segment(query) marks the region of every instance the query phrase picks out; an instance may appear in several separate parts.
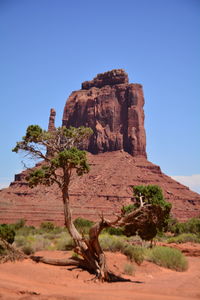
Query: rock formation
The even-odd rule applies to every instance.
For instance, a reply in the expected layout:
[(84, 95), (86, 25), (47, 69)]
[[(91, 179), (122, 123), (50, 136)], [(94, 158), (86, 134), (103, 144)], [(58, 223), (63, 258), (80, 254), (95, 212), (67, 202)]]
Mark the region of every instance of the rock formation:
[[(97, 155), (88, 153), (88, 158), (91, 168), (90, 172), (81, 177), (75, 176), (71, 182), (70, 191), (70, 197), (72, 206), (73, 216), (75, 218), (79, 216), (93, 220), (98, 220), (99, 213), (103, 212), (105, 217), (112, 219), (114, 213), (119, 212), (122, 206), (130, 204), (133, 199), (132, 185), (138, 185), (157, 184), (162, 188), (165, 198), (172, 203), (173, 207), (172, 211), (174, 216), (183, 221), (190, 217), (198, 216), (200, 212), (200, 195), (192, 191), (161, 172), (160, 167), (155, 165), (148, 161), (143, 157), (134, 157), (122, 150), (118, 151), (101, 153)], [(40, 186), (30, 189), (27, 185), (25, 178), (28, 171), (25, 171), (15, 177), (15, 181), (11, 183), (10, 187), (0, 191), (0, 223), (12, 223), (22, 218), (26, 219), (28, 224), (37, 225), (44, 221), (50, 221), (60, 225), (64, 225), (63, 206), (61, 194), (57, 186), (48, 187)]]
[(50, 132), (55, 130), (55, 120), (56, 112), (53, 108), (50, 110), (50, 114), (48, 127), (48, 131), (50, 131)]
[[(83, 82), (81, 90), (72, 93), (65, 106), (63, 116), (63, 126), (89, 126), (95, 131), (86, 148), (92, 153), (88, 153), (88, 160), (91, 167), (90, 173), (80, 177), (75, 176), (71, 182), (70, 195), (74, 218), (79, 216), (94, 220), (98, 220), (98, 213), (103, 212), (105, 216), (112, 218), (113, 214), (121, 209), (122, 205), (130, 204), (133, 199), (132, 186), (139, 185), (155, 184), (161, 187), (167, 200), (171, 202), (173, 206), (172, 211), (174, 216), (181, 220), (200, 215), (200, 195), (192, 191), (161, 172), (160, 167), (153, 164), (146, 159), (146, 146), (143, 109), (144, 99), (141, 84), (128, 84), (128, 75), (122, 70), (115, 70), (98, 75), (91, 81)], [(51, 221), (59, 225), (64, 225), (62, 200), (60, 193), (56, 186), (48, 187), (40, 186), (30, 189), (25, 180), (27, 170), (15, 176), (15, 181), (6, 189), (0, 190), (0, 223), (12, 223), (22, 218), (26, 219), (28, 224), (37, 225), (44, 221)], [(51, 109), (48, 128), (50, 132), (55, 129), (55, 111)]]
[(94, 132), (86, 148), (90, 152), (95, 154), (108, 151), (123, 150), (134, 156), (141, 156), (146, 157), (146, 138), (144, 126), (144, 110), (143, 112), (144, 99), (142, 87), (140, 84), (128, 84), (128, 75), (121, 69), (119, 70), (115, 70), (97, 75), (93, 80), (82, 83), (82, 89), (72, 93), (68, 99), (65, 106), (63, 116), (63, 125), (67, 127), (72, 126), (76, 127), (83, 126), (87, 126), (92, 128)]

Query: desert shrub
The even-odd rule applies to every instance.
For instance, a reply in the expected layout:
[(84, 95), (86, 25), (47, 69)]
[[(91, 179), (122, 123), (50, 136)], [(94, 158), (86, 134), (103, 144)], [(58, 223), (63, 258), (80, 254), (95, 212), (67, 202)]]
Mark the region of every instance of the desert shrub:
[(110, 235), (114, 235), (119, 236), (123, 235), (123, 228), (119, 227), (121, 228), (107, 227), (109, 228), (104, 229), (102, 233), (108, 233)]
[(119, 237), (110, 235), (106, 233), (101, 235), (100, 234), (99, 241), (101, 246), (103, 250), (108, 251), (115, 252), (119, 251), (123, 251), (123, 249), (125, 246), (126, 241), (125, 243), (124, 237)]
[(5, 224), (1, 224), (3, 225), (0, 225), (0, 237), (6, 241), (11, 244), (14, 242), (15, 236), (15, 232), (13, 228), (9, 225)]
[(189, 219), (186, 223), (186, 228), (187, 232), (196, 234), (200, 235), (200, 218), (193, 218)]
[(189, 242), (196, 243), (200, 243), (200, 236), (199, 238), (196, 234), (188, 233), (183, 233), (177, 236), (171, 237), (167, 239), (167, 243), (184, 243)]
[(48, 232), (49, 231), (53, 231), (55, 229), (55, 225), (51, 222), (47, 221), (48, 222), (42, 222), (40, 225), (40, 229), (41, 229)]
[(37, 235), (33, 237), (29, 237), (28, 241), (33, 248), (35, 252), (36, 251), (47, 250), (51, 243), (50, 240), (47, 239), (40, 235)]
[(27, 236), (31, 234), (36, 234), (37, 230), (34, 226), (26, 226), (19, 228), (16, 232), (17, 235), (22, 236)]
[(61, 236), (57, 241), (55, 245), (56, 249), (62, 251), (70, 250), (74, 248), (74, 243), (73, 239), (69, 236), (65, 235), (67, 236)]
[(184, 233), (191, 233), (196, 234), (200, 236), (200, 218), (192, 218), (185, 222), (184, 223), (178, 222), (174, 223), (170, 228), (170, 231), (176, 235)]
[(24, 219), (19, 219), (15, 224), (14, 222), (13, 226), (15, 230), (19, 230), (19, 229), (24, 227), (26, 222), (26, 220)]
[(27, 236), (16, 236), (15, 241), (15, 245), (23, 250), (24, 247), (30, 246), (33, 250), (34, 252), (37, 251), (44, 250), (48, 250), (50, 245), (51, 245), (51, 241), (43, 236), (41, 235), (29, 235)]
[(34, 254), (35, 250), (34, 249), (31, 245), (27, 244), (25, 245), (20, 249), (22, 250), (24, 254), (29, 255)]
[(123, 251), (123, 255), (124, 253), (131, 261), (135, 261), (139, 266), (144, 260), (144, 250), (143, 248), (138, 246), (133, 246), (128, 244), (124, 247)]
[(133, 265), (129, 263), (126, 263), (124, 266), (124, 274), (129, 275), (133, 275), (134, 269)]
[(83, 231), (88, 231), (88, 230), (94, 223), (94, 222), (87, 219), (82, 218), (80, 217), (79, 217), (74, 220), (74, 224), (77, 229), (81, 229)]
[(175, 249), (167, 247), (157, 246), (148, 251), (148, 255), (147, 259), (160, 266), (172, 269), (178, 271), (183, 271), (187, 270), (188, 266), (188, 263), (184, 255), (177, 249)]
[(15, 238), (15, 244), (17, 247), (21, 247), (25, 245), (26, 243), (26, 238), (23, 236), (18, 236), (18, 234)]

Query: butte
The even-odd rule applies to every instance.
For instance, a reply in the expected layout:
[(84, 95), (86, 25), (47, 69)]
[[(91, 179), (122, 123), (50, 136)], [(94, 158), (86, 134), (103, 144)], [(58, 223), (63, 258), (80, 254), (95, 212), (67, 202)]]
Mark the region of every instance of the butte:
[[(106, 217), (110, 218), (124, 205), (130, 204), (133, 199), (132, 186), (154, 184), (158, 185), (162, 188), (166, 200), (172, 203), (172, 215), (182, 221), (200, 215), (200, 195), (192, 191), (187, 187), (177, 182), (170, 177), (162, 173), (160, 167), (148, 161), (146, 151), (146, 137), (144, 125), (144, 99), (142, 86), (138, 84), (129, 84), (128, 76), (124, 70), (119, 69), (100, 74), (90, 81), (83, 82), (80, 90), (72, 92), (68, 99), (64, 108), (62, 126), (84, 126), (91, 127), (94, 133), (85, 147), (88, 152), (88, 158), (91, 168), (90, 173), (80, 177), (73, 176), (70, 187), (70, 196), (74, 219), (79, 216), (96, 221), (99, 217), (98, 214), (103, 212)], [(25, 180), (27, 170), (15, 175), (15, 179), (9, 187), (0, 191), (0, 223), (12, 223), (23, 218), (27, 220), (27, 224), (37, 225), (45, 221), (51, 221), (58, 225), (64, 225), (62, 201), (60, 193), (56, 186), (48, 187), (40, 186), (30, 189)], [(55, 111), (51, 108), (48, 130), (55, 130)]]

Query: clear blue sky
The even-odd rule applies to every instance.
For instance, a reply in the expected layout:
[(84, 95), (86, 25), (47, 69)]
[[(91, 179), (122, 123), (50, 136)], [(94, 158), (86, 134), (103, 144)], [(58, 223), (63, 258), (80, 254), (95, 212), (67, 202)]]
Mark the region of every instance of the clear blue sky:
[(65, 102), (72, 91), (80, 89), (81, 82), (92, 79), (96, 74), (115, 68), (124, 68), (129, 75), (130, 82), (143, 84), (145, 99), (145, 123), (147, 138), (148, 159), (154, 163), (158, 164), (167, 175), (185, 176), (185, 179), (197, 181), (193, 188), (197, 190), (198, 181), (200, 177), (200, 117), (200, 0), (194, 0), (83, 0), (0, 0), (0, 97), (1, 101), (0, 134), (1, 147), (0, 164), (0, 187), (13, 180), (14, 174), (22, 170), (21, 157), (11, 151), (17, 141), (23, 136), (28, 125), (33, 124), (38, 124), (43, 127), (47, 127), (50, 107), (56, 108), (57, 114), (57, 126), (61, 125), (62, 115)]

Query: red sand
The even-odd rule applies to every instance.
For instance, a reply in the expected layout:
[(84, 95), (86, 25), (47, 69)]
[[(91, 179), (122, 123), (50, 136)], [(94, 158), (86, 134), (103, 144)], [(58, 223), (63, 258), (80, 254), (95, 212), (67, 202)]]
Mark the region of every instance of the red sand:
[[(200, 257), (188, 257), (189, 263), (189, 269), (185, 272), (178, 272), (162, 268), (146, 261), (140, 266), (133, 264), (134, 268), (134, 272), (133, 276), (128, 276), (123, 273), (124, 265), (128, 262), (125, 256), (119, 253), (115, 254), (107, 253), (107, 258), (110, 269), (122, 277), (131, 279), (133, 282), (101, 283), (90, 280), (94, 277), (87, 272), (75, 269), (71, 271), (69, 267), (64, 267), (52, 266), (34, 262), (29, 259), (19, 262), (12, 263), (10, 262), (0, 265), (0, 299), (11, 300), (15, 299), (26, 300), (81, 300), (134, 300), (163, 300), (196, 299), (200, 299)], [(51, 252), (43, 251), (36, 254), (51, 257), (65, 257), (70, 254), (57, 251)]]

